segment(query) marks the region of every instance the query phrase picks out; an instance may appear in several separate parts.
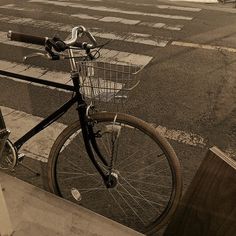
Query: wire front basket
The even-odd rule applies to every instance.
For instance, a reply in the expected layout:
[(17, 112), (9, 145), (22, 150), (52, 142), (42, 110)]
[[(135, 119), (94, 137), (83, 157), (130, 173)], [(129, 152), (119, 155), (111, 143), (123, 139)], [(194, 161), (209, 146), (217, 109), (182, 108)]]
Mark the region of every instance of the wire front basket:
[(93, 103), (108, 103), (123, 104), (127, 100), (128, 94), (132, 89), (138, 85), (139, 81), (136, 77), (137, 73), (142, 69), (140, 67), (128, 64), (116, 64), (108, 62), (94, 61), (81, 61), (76, 63), (80, 74), (81, 91), (87, 101), (88, 100), (93, 101)]

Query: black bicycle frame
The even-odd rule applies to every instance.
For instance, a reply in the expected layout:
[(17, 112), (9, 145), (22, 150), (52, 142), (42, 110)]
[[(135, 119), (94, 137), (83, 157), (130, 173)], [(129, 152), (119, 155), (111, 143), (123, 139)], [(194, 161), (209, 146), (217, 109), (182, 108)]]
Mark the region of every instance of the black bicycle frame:
[(28, 81), (40, 84), (52, 86), (54, 87), (71, 91), (74, 91), (75, 95), (68, 101), (58, 109), (44, 119), (15, 142), (14, 145), (18, 151), (22, 145), (35, 135), (47, 127), (54, 122), (65, 113), (77, 102), (77, 109), (81, 126), (84, 142), (88, 155), (94, 166), (97, 170), (103, 179), (106, 184), (108, 184), (108, 176), (103, 171), (100, 166), (97, 162), (94, 155), (93, 149), (97, 155), (100, 159), (104, 165), (109, 166), (105, 159), (101, 154), (97, 145), (95, 137), (96, 134), (93, 131), (93, 127), (92, 122), (86, 114), (87, 110), (87, 105), (82, 96), (80, 89), (80, 81), (78, 72), (71, 72), (71, 77), (74, 86), (60, 84), (53, 82), (27, 76), (17, 74), (0, 70), (0, 74), (2, 74), (6, 76), (10, 76), (21, 80)]

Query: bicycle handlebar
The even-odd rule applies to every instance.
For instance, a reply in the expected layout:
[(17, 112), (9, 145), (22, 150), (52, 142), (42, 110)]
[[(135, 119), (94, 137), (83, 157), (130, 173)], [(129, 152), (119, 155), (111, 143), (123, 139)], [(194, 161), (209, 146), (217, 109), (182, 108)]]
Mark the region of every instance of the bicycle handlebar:
[(45, 45), (47, 39), (46, 37), (42, 37), (30, 35), (17, 32), (9, 31), (8, 32), (7, 37), (12, 40), (17, 41), (28, 43), (30, 43), (40, 45)]
[(79, 27), (74, 27), (72, 30), (72, 34), (71, 39), (64, 41), (68, 46), (77, 46), (75, 45), (77, 41), (77, 40), (80, 35), (78, 34), (81, 34), (81, 36), (84, 34), (89, 38), (92, 43), (92, 46), (90, 47), (96, 47), (97, 45), (97, 43), (95, 39), (92, 34), (88, 31), (86, 29), (84, 26), (77, 26)]
[[(89, 31), (88, 32), (84, 26), (77, 26), (79, 27), (74, 27), (72, 30), (71, 37), (70, 39), (63, 41), (59, 39), (59, 40), (60, 43), (64, 43), (67, 47), (68, 49), (70, 45), (71, 46), (79, 47), (86, 50), (86, 49), (90, 49), (96, 47), (97, 45), (96, 39), (93, 36)], [(47, 41), (51, 40), (53, 40), (47, 37), (43, 37), (35, 36), (17, 32), (9, 31), (7, 35), (8, 38), (12, 40), (17, 41), (35, 44), (40, 45), (46, 45)], [(82, 43), (78, 41), (78, 38), (84, 35), (85, 35), (86, 35), (89, 40), (90, 40), (92, 44), (86, 43), (87, 42)]]

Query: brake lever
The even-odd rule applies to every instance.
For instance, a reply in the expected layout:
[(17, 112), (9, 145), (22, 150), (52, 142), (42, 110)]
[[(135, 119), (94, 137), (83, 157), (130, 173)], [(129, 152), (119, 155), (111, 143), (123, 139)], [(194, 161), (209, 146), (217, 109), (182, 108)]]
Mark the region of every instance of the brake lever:
[(34, 53), (23, 57), (23, 62), (25, 62), (29, 59), (36, 57), (42, 57), (46, 59), (55, 60), (67, 59), (66, 58), (64, 55), (61, 55), (54, 53), (51, 55), (48, 53)]
[(28, 55), (23, 57), (23, 62), (24, 62), (29, 59), (36, 57), (42, 57), (48, 59), (52, 58), (47, 54), (45, 53), (33, 53)]

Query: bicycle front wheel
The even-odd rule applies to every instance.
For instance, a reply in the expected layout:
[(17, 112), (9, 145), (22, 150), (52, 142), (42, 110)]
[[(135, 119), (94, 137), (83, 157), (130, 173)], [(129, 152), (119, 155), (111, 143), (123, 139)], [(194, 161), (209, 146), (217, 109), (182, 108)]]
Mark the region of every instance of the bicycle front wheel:
[[(100, 151), (108, 163), (114, 162), (112, 168), (113, 186), (108, 188), (105, 185), (101, 177), (94, 167), (88, 156), (84, 145), (81, 128), (79, 121), (68, 127), (63, 131), (54, 144), (49, 156), (48, 169), (48, 181), (50, 191), (71, 201), (76, 202), (85, 207), (95, 212), (143, 233), (151, 234), (166, 224), (175, 210), (180, 199), (181, 193), (181, 185), (180, 164), (173, 149), (167, 141), (157, 131), (157, 130), (145, 122), (132, 116), (120, 113), (101, 112), (90, 116), (94, 123), (94, 132), (97, 132), (96, 141)], [(98, 163), (105, 172), (108, 171), (106, 167), (95, 154)]]

